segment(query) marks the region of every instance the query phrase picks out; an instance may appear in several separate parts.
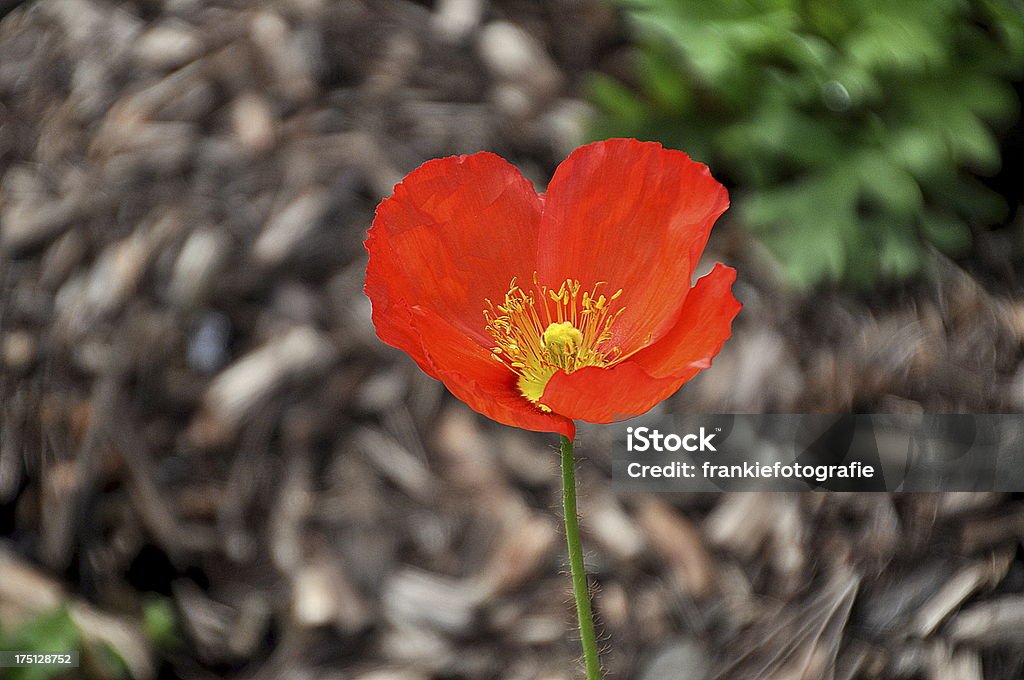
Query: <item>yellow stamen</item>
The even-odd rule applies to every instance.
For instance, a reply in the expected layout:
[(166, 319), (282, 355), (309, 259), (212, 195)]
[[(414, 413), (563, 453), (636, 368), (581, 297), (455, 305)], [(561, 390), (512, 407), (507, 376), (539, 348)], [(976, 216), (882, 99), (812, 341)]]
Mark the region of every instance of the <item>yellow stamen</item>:
[(494, 305), (489, 299), (484, 314), (488, 333), (494, 338), (493, 356), (518, 375), (517, 386), (523, 396), (546, 412), (551, 410), (540, 402), (549, 379), (559, 370), (569, 373), (587, 366), (609, 367), (622, 358), (620, 348), (611, 345), (611, 327), (624, 309), (615, 303), (622, 293), (622, 289), (607, 297), (598, 291), (608, 284), (599, 281), (590, 291), (582, 291), (580, 281), (568, 279), (556, 290), (540, 285), (534, 273), (533, 291), (524, 290), (513, 278), (502, 305)]

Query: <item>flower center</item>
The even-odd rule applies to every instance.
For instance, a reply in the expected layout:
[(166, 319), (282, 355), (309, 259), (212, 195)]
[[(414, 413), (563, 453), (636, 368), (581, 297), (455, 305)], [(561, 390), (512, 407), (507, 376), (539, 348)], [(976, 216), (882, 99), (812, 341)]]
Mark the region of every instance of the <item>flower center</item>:
[(625, 308), (614, 303), (623, 294), (621, 289), (608, 297), (599, 292), (607, 283), (599, 282), (589, 291), (583, 291), (579, 280), (567, 279), (557, 290), (540, 285), (534, 273), (532, 290), (524, 290), (513, 278), (503, 304), (495, 305), (487, 298), (484, 313), (487, 332), (495, 339), (492, 355), (518, 376), (517, 385), (521, 395), (548, 413), (551, 409), (539, 402), (551, 377), (559, 370), (569, 373), (587, 366), (609, 367), (621, 357), (620, 348), (610, 345), (612, 325)]

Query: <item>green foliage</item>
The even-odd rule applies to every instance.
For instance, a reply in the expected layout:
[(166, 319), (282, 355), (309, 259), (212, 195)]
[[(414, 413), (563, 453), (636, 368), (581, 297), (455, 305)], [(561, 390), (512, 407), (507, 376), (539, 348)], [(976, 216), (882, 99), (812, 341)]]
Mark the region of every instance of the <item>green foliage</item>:
[(172, 648), (178, 645), (180, 641), (178, 622), (174, 607), (170, 599), (154, 595), (147, 598), (143, 604), (143, 628), (147, 637), (154, 642), (157, 647), (164, 648)]
[(739, 188), (735, 201), (744, 222), (764, 239), (800, 285), (830, 279), (859, 285), (912, 275), (922, 265), (926, 242), (954, 256), (970, 244), (969, 224), (986, 225), (1002, 219), (1006, 203), (976, 179), (998, 171), (1001, 159), (993, 127), (1013, 122), (1019, 103), (1009, 82), (1024, 72), (1024, 6), (1015, 0), (771, 0), (611, 0), (624, 8), (637, 42), (637, 82), (628, 86), (605, 75), (592, 78), (591, 95), (604, 115), (595, 136), (636, 136), (686, 150)]
[[(66, 678), (91, 677), (109, 679), (130, 678), (129, 666), (116, 650), (104, 643), (88, 639), (77, 626), (67, 608), (61, 607), (50, 612), (44, 613), (15, 628), (5, 628), (0, 621), (0, 650), (35, 653), (79, 651), (82, 667), (69, 669), (56, 666), (31, 666), (3, 669), (0, 678), (15, 680), (62, 680)], [(143, 626), (148, 637), (160, 647), (174, 647), (179, 641), (177, 620), (173, 607), (167, 598), (152, 596), (145, 601), (143, 607)]]
[[(0, 649), (11, 651), (32, 653), (65, 652), (79, 650), (81, 643), (80, 633), (65, 608), (60, 608), (36, 618), (16, 629), (10, 631), (0, 630)], [(54, 666), (28, 666), (24, 667), (3, 669), (4, 677), (13, 680), (49, 680), (68, 677), (75, 671)]]

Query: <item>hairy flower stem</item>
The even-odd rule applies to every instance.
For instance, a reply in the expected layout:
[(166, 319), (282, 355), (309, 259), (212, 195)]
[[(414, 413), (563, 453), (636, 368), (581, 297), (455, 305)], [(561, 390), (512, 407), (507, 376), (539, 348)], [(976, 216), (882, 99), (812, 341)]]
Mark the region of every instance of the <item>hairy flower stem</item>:
[(585, 571), (577, 512), (575, 475), (574, 470), (574, 449), (572, 440), (562, 435), (561, 440), (561, 461), (563, 492), (563, 510), (571, 573), (587, 680), (600, 680), (601, 676), (597, 644), (589, 596), (588, 578)]

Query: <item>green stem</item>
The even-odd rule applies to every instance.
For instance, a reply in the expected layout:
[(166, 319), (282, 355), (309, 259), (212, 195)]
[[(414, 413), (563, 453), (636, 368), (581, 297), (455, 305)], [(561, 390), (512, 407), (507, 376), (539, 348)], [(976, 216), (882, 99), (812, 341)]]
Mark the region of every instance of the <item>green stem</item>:
[(563, 489), (563, 509), (571, 573), (587, 680), (600, 680), (601, 676), (597, 644), (591, 609), (587, 576), (585, 571), (577, 512), (574, 466), (574, 449), (572, 440), (562, 435), (561, 440), (561, 462)]

